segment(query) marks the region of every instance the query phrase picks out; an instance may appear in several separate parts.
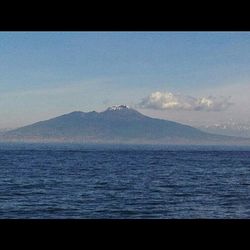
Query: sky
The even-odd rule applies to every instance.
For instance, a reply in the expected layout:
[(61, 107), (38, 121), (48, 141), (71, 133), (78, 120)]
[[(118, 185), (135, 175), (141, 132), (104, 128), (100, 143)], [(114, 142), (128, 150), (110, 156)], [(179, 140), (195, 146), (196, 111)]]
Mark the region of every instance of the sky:
[(250, 32), (0, 32), (0, 129), (20, 127), (38, 121), (43, 120), (74, 111), (102, 111), (113, 105), (126, 104), (149, 116), (175, 121), (194, 126), (219, 123), (231, 120), (243, 123), (250, 123), (249, 111), (250, 103)]

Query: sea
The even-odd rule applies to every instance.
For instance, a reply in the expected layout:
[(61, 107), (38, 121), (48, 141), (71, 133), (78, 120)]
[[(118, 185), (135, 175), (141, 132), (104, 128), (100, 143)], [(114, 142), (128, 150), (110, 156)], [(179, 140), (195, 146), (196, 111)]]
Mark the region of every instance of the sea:
[(250, 219), (250, 147), (210, 146), (173, 146), (169, 145), (161, 146), (139, 145), (91, 145), (69, 144), (44, 144), (0, 143), (0, 219)]

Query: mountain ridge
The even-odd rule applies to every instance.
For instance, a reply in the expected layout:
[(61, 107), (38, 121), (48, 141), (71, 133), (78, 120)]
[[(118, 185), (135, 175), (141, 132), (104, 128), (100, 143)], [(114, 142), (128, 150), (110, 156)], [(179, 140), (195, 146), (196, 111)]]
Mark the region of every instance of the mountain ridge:
[(227, 136), (210, 134), (193, 127), (172, 121), (149, 117), (125, 105), (115, 105), (101, 112), (91, 111), (89, 112), (75, 111), (52, 118), (47, 120), (41, 121), (22, 127), (9, 131), (1, 135), (1, 140), (9, 141), (60, 142), (97, 143), (121, 143), (144, 144), (203, 144), (232, 143), (236, 141), (243, 143), (249, 143), (250, 139), (246, 139)]

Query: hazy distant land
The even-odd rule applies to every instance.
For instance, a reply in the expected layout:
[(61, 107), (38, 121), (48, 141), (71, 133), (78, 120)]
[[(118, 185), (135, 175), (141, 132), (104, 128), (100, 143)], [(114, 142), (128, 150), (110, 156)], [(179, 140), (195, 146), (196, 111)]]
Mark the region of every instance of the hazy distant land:
[(237, 137), (214, 134), (205, 132), (190, 126), (171, 121), (153, 118), (146, 116), (131, 108), (125, 105), (111, 107), (102, 112), (85, 112), (77, 111), (50, 119), (45, 121), (41, 121), (27, 126), (1, 133), (0, 137), (0, 141), (5, 142), (46, 142), (97, 143), (120, 144), (185, 144), (189, 144), (214, 145), (218, 144), (223, 145), (250, 145), (250, 139)]

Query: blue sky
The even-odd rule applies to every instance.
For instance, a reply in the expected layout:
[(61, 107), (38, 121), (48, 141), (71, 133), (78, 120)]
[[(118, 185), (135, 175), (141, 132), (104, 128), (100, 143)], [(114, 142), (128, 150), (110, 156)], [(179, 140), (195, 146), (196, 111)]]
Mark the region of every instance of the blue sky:
[[(245, 120), (247, 113), (248, 90), (250, 75), (250, 32), (245, 32), (0, 32), (0, 114), (1, 118), (0, 128), (21, 126), (33, 122), (76, 110), (88, 111), (93, 110), (100, 111), (113, 104), (126, 104), (137, 107), (141, 112), (152, 116), (175, 120), (193, 125), (204, 122), (218, 121), (224, 119), (234, 118), (238, 120)], [(158, 108), (163, 106), (147, 104), (143, 107), (137, 104), (157, 91), (161, 93), (172, 93), (179, 100), (188, 100), (182, 96), (190, 96), (197, 98), (222, 96), (226, 97), (230, 96), (233, 103), (227, 110), (185, 110), (181, 108)], [(164, 103), (169, 101), (164, 94), (161, 99)]]

